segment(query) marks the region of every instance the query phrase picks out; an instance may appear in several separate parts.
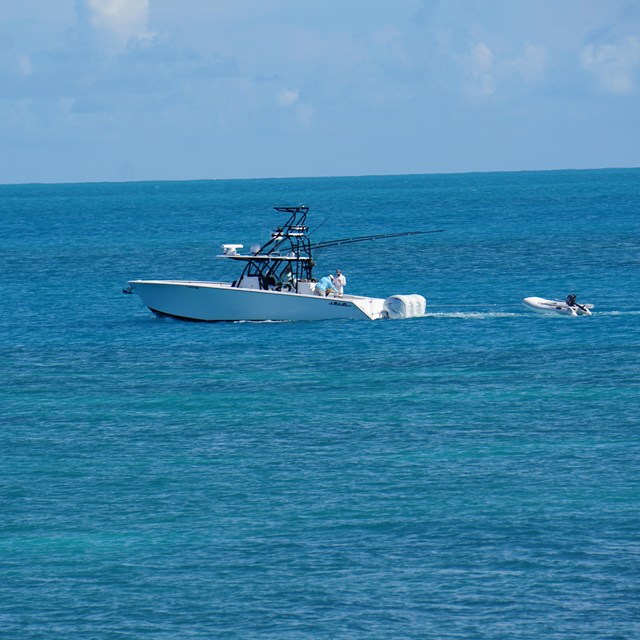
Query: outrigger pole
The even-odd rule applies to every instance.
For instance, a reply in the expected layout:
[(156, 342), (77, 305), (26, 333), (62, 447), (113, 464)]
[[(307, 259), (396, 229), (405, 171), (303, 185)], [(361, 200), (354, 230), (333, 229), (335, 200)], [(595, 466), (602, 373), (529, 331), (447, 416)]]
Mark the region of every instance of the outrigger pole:
[(315, 243), (310, 245), (310, 249), (317, 249), (344, 244), (365, 241), (381, 239), (386, 238), (407, 236), (425, 234), (444, 232), (446, 230), (432, 230), (430, 231), (413, 231), (397, 233), (390, 233), (340, 239), (336, 240), (331, 240)]

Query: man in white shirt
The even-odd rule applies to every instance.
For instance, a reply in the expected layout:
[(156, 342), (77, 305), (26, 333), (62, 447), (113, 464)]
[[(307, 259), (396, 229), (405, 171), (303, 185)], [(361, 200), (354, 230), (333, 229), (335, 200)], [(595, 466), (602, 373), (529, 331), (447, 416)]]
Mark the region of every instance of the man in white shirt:
[(338, 297), (343, 295), (344, 287), (346, 284), (346, 279), (340, 270), (336, 270), (336, 274), (332, 277), (332, 281), (333, 285), (337, 292)]

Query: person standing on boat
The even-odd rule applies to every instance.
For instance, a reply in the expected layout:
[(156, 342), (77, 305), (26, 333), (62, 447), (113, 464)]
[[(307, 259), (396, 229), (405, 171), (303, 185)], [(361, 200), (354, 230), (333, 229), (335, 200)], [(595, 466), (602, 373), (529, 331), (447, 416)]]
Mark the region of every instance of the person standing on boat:
[(342, 297), (344, 290), (346, 283), (346, 277), (342, 274), (341, 270), (336, 270), (336, 274), (332, 278), (332, 284), (336, 291), (338, 296)]
[(328, 296), (330, 292), (336, 293), (336, 289), (333, 285), (331, 276), (325, 276), (318, 281), (315, 286), (315, 294), (321, 296)]

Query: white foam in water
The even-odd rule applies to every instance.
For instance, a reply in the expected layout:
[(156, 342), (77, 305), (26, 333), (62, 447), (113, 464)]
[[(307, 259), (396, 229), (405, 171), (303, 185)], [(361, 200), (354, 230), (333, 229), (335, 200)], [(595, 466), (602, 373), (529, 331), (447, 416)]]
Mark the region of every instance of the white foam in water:
[(490, 312), (468, 311), (466, 312), (442, 312), (426, 313), (423, 317), (442, 318), (478, 319), (497, 318), (503, 318), (518, 317), (525, 314), (510, 312), (496, 312), (498, 311)]

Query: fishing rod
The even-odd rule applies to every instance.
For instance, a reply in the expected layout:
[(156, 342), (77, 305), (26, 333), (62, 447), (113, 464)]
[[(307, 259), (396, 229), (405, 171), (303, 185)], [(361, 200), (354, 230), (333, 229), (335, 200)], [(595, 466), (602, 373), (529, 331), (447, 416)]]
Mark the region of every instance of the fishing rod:
[(330, 218), (327, 218), (321, 222), (318, 226), (309, 233), (309, 235), (311, 235), (318, 231), (329, 219)]
[(397, 237), (444, 232), (446, 230), (433, 230), (429, 231), (413, 231), (397, 233), (376, 234), (374, 235), (346, 238), (341, 239), (324, 241), (311, 244), (311, 249), (319, 249), (331, 246), (337, 246), (343, 244), (365, 241), (396, 237)]

